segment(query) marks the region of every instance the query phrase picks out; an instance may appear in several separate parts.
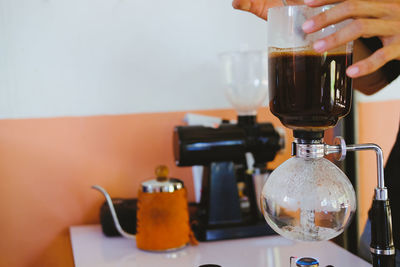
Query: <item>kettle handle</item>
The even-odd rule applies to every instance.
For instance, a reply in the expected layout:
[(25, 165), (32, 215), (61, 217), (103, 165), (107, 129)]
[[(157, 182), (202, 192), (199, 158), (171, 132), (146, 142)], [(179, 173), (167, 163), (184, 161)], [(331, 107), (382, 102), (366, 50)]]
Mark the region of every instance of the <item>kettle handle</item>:
[(120, 224), (110, 196), (109, 195), (106, 191), (105, 189), (98, 185), (93, 185), (92, 188), (97, 190), (103, 194), (109, 207), (115, 226), (118, 232), (124, 237), (132, 239), (135, 239), (135, 235), (129, 233), (123, 230)]

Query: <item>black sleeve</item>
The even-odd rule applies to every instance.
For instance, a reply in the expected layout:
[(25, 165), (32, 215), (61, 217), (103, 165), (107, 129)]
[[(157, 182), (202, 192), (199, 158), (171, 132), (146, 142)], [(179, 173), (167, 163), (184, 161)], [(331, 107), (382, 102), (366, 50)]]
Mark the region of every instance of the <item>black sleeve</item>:
[(400, 163), (400, 128), (399, 130), (396, 142), (390, 154), (386, 164), (384, 173), (385, 179), (385, 185), (388, 189), (388, 194), (391, 207), (392, 215), (392, 223), (395, 246), (398, 249), (400, 249)]
[[(400, 60), (393, 60), (383, 65), (382, 70), (388, 82), (389, 83), (396, 79), (400, 74)], [(371, 38), (361, 38), (362, 43), (372, 52), (374, 52), (379, 49), (382, 48), (382, 43), (379, 38), (375, 37)]]
[[(400, 247), (400, 163), (400, 129), (399, 129), (396, 142), (390, 154), (385, 167), (384, 173), (385, 181), (385, 185), (388, 189), (388, 194), (390, 202), (392, 214), (392, 220), (393, 234), (395, 246), (398, 250)], [(400, 60), (392, 60), (383, 66), (382, 70), (386, 78), (389, 83), (398, 77), (400, 73)], [(365, 46), (369, 48), (371, 52), (374, 52), (382, 47), (382, 44), (379, 38), (375, 37), (366, 39), (361, 37), (361, 40)], [(369, 219), (371, 214), (369, 211)]]

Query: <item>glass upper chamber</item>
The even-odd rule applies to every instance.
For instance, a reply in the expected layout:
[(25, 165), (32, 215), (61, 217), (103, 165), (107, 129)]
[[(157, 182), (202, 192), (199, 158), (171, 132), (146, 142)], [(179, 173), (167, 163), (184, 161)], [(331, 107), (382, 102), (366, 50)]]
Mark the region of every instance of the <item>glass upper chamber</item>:
[(315, 33), (305, 34), (301, 26), (307, 19), (330, 8), (330, 6), (312, 8), (305, 6), (288, 6), (269, 9), (268, 17), (269, 77), (269, 105), (272, 113), (279, 118), (286, 127), (296, 130), (301, 129), (315, 131), (323, 130), (335, 126), (338, 120), (350, 111), (352, 92), (352, 79), (346, 75), (346, 70), (352, 63), (352, 54), (353, 46), (351, 42), (329, 51), (321, 53), (315, 51), (312, 46), (314, 42), (344, 27), (348, 22), (331, 25)]
[(342, 233), (351, 220), (356, 208), (356, 199), (354, 190), (351, 183), (343, 172), (338, 167), (328, 160), (324, 158), (308, 159), (293, 157), (282, 164), (274, 170), (264, 185), (261, 198), (261, 205), (264, 216), (269, 225), (279, 234), (285, 237), (293, 240), (308, 241), (319, 241), (328, 240)]

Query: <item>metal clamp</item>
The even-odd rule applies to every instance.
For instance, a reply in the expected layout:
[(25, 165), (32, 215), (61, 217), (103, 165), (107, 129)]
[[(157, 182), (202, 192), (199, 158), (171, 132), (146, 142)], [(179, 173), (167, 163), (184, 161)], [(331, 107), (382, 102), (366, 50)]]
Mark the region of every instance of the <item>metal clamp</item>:
[(377, 187), (375, 190), (375, 199), (380, 200), (387, 200), (388, 198), (387, 190), (384, 184), (383, 154), (382, 150), (378, 145), (370, 143), (366, 144), (360, 144), (346, 145), (345, 140), (341, 137), (335, 137), (334, 145), (330, 145), (323, 143), (323, 139), (317, 140), (306, 140), (296, 139), (292, 144), (292, 155), (301, 158), (310, 159), (321, 158), (329, 154), (336, 154), (334, 158), (340, 161), (344, 160), (348, 151), (352, 151), (373, 150), (376, 152), (377, 166)]

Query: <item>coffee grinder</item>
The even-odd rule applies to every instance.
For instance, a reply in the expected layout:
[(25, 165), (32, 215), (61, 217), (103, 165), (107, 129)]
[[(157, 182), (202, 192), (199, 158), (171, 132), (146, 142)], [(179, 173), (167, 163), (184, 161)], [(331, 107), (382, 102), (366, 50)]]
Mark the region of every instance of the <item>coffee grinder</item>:
[(278, 117), (285, 126), (293, 130), (292, 157), (273, 171), (264, 186), (262, 193), (262, 203), (265, 219), (274, 230), (283, 236), (293, 240), (310, 241), (328, 240), (342, 233), (350, 221), (356, 207), (356, 201), (354, 189), (344, 173), (331, 162), (323, 157), (329, 154), (335, 154), (338, 160), (344, 159), (347, 152), (356, 151), (372, 150), (376, 152), (377, 164), (377, 185), (371, 211), (371, 240), (370, 249), (374, 266), (395, 267), (395, 251), (393, 240), (390, 208), (387, 190), (384, 185), (383, 156), (381, 148), (374, 144), (364, 144), (346, 145), (342, 138), (336, 138), (334, 146), (323, 143), (324, 130), (334, 126), (340, 118), (346, 115), (350, 111), (352, 89), (351, 80), (345, 73), (346, 68), (351, 65), (353, 44), (349, 43), (333, 51), (318, 53), (312, 50), (312, 43), (326, 35), (330, 34), (343, 26), (339, 24), (331, 26), (315, 34), (305, 36), (300, 27), (306, 19), (331, 7), (311, 8), (304, 6), (288, 6), (269, 9), (269, 73), (270, 107), (273, 114)]
[(256, 111), (265, 99), (267, 95), (267, 53), (258, 51), (225, 53), (220, 56), (223, 68), (223, 82), (227, 96), (238, 112), (237, 123), (223, 123), (216, 127), (194, 126), (179, 126), (174, 129), (174, 154), (177, 166), (193, 166), (200, 165), (204, 166), (202, 184), (201, 198), (192, 227), (197, 238), (202, 241), (237, 238), (272, 234), (276, 234), (265, 222), (259, 209), (258, 199), (255, 192), (252, 170), (256, 168), (259, 173), (266, 173), (266, 163), (274, 159), (278, 151), (282, 149), (284, 144), (284, 138), (271, 123), (258, 123), (256, 117)]

